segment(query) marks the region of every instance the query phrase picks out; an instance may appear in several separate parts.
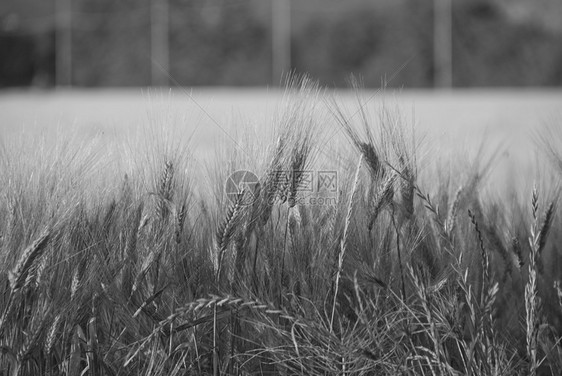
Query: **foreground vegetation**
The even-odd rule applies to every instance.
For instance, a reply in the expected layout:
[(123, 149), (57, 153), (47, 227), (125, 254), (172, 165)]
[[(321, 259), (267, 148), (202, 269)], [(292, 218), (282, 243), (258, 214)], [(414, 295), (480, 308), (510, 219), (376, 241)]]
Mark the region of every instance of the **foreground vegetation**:
[[(3, 149), (0, 215), (0, 374), (11, 375), (205, 375), (558, 375), (562, 373), (562, 296), (556, 192), (552, 184), (537, 184), (532, 191), (500, 189), (501, 196), (484, 195), (482, 188), (494, 160), (479, 155), (468, 168), (455, 172), (432, 172), (430, 157), (420, 158), (420, 148), (397, 113), (382, 107), (373, 117), (362, 101), (351, 113), (328, 100), (332, 120), (350, 143), (329, 152), (319, 127), (325, 121), (315, 107), (320, 91), (303, 81), (299, 91), (289, 91), (290, 102), (277, 119), (271, 144), (257, 149), (257, 140), (238, 143), (201, 178), (191, 168), (187, 145), (172, 142), (128, 156), (118, 163), (100, 157), (98, 144), (81, 145), (72, 140), (55, 148)], [(335, 170), (338, 174), (337, 204), (305, 206), (302, 171)], [(258, 175), (259, 186), (243, 186), (229, 199), (223, 189), (230, 172), (247, 168)], [(551, 133), (543, 144), (546, 155), (559, 162), (562, 154)], [(275, 179), (275, 171), (289, 172), (289, 180)]]

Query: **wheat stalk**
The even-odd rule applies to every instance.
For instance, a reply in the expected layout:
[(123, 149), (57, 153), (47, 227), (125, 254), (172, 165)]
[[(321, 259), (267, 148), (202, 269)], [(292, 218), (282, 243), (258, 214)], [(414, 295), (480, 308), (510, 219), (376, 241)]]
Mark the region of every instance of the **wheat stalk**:
[(338, 260), (336, 276), (334, 286), (334, 294), (330, 322), (330, 333), (332, 333), (338, 292), (339, 288), (339, 284), (343, 267), (343, 263), (347, 244), (347, 241), (351, 219), (353, 206), (359, 183), (359, 175), (363, 159), (363, 154), (361, 154), (359, 159), (351, 192), (346, 216), (345, 220), (343, 233), (338, 256)]
[[(433, 354), (434, 362), (437, 363), (439, 374), (446, 374), (443, 367), (449, 367), (446, 363), (447, 356), (445, 356), (441, 336), (438, 331), (437, 322), (434, 313), (435, 308), (433, 306), (431, 296), (428, 292), (427, 283), (424, 275), (420, 276), (416, 275), (411, 265), (408, 265), (407, 267), (414, 284), (415, 290), (419, 298), (429, 329), (427, 332), (432, 342), (433, 348)], [(433, 373), (432, 361), (428, 361)]]
[(525, 290), (526, 329), (526, 337), (527, 353), (530, 362), (529, 367), (529, 376), (535, 376), (539, 367), (537, 349), (538, 351), (538, 334), (540, 323), (539, 314), (540, 316), (540, 299), (538, 295), (538, 290), (537, 275), (538, 269), (540, 238), (538, 211), (538, 193), (535, 186), (533, 190), (531, 205), (532, 209), (533, 223), (531, 227), (531, 235), (529, 238), (530, 249), (531, 249), (529, 260), (529, 275)]
[(125, 264), (123, 267), (121, 274), (121, 286), (124, 296), (126, 296), (130, 299), (132, 292), (133, 282), (133, 271), (137, 264), (138, 256), (137, 249), (140, 225), (141, 223), (143, 209), (143, 205), (141, 202), (137, 207), (134, 213), (134, 217), (132, 218), (132, 222), (124, 253), (123, 261)]
[(42, 331), (44, 322), (45, 320), (43, 316), (38, 319), (37, 315), (32, 318), (31, 326), (28, 330), (26, 334), (25, 340), (17, 355), (18, 360), (21, 362), (26, 358), (37, 344)]

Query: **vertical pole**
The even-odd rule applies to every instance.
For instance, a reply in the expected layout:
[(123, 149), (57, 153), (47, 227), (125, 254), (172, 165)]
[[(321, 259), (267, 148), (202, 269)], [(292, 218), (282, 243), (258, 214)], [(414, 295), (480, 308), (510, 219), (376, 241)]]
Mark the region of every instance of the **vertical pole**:
[(433, 0), (434, 14), (434, 86), (437, 88), (451, 88), (453, 84), (452, 39), (452, 0)]
[(281, 84), (282, 82), (283, 75), (289, 72), (291, 68), (291, 15), (290, 0), (272, 0), (272, 84)]
[(56, 87), (72, 86), (72, 5), (71, 0), (55, 0), (55, 48), (56, 58), (55, 76)]
[(168, 0), (151, 0), (151, 43), (150, 47), (151, 53), (151, 84), (154, 86), (169, 86), (168, 74), (170, 70), (169, 65), (169, 7)]

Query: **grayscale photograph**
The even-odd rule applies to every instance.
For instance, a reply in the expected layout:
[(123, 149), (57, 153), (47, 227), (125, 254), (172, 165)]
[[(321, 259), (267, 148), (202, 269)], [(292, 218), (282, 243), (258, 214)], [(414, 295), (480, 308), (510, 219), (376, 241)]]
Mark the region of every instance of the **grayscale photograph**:
[(419, 376), (561, 376), (562, 372), (562, 52), (562, 0), (0, 0), (0, 376)]

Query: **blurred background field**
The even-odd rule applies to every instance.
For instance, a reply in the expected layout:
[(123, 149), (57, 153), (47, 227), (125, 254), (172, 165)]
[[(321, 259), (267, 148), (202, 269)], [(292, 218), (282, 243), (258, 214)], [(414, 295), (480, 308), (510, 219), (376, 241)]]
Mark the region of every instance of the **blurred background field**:
[(0, 5), (0, 87), (31, 85), (45, 87), (56, 85), (87, 87), (168, 85), (199, 86), (278, 86), (283, 72), (307, 73), (328, 87), (346, 87), (350, 72), (362, 76), (367, 87), (379, 87), (383, 78), (387, 77), (389, 86), (415, 88), (439, 85), (458, 87), (485, 87), (560, 86), (562, 82), (562, 8), (560, 1), (453, 0), (416, 1), (412, 0), (357, 0), (349, 1), (327, 0), (234, 0), (129, 0), (116, 2), (109, 0), (5, 0)]
[[(279, 89), (233, 88), (200, 88), (189, 91), (153, 89), (135, 89), (59, 90), (55, 92), (11, 90), (0, 93), (0, 130), (5, 143), (23, 132), (32, 137), (54, 137), (65, 133), (78, 135), (87, 140), (100, 137), (108, 147), (118, 146), (132, 137), (146, 137), (148, 128), (165, 130), (166, 126), (180, 132), (190, 144), (185, 146), (201, 164), (223, 146), (234, 147), (233, 139), (237, 140), (246, 132), (254, 133), (254, 138), (261, 133), (270, 134), (276, 121), (274, 116), (284, 111), (284, 91)], [(479, 89), (447, 91), (413, 90), (396, 91), (390, 89), (384, 92), (366, 90), (361, 95), (367, 108), (376, 111), (384, 106), (399, 112), (407, 126), (415, 129), (416, 136), (425, 149), (444, 157), (455, 154), (466, 156), (477, 150), (480, 144), (485, 143), (489, 150), (499, 150), (500, 154), (495, 162), (495, 181), (528, 181), (537, 156), (536, 136), (546, 127), (555, 127), (562, 120), (562, 91), (530, 89), (516, 91), (507, 89), (485, 90)], [(321, 126), (321, 133), (330, 139), (325, 148), (346, 143), (341, 130), (328, 119)], [(337, 90), (328, 92), (326, 97), (335, 97), (341, 105), (352, 108), (356, 105), (356, 95), (351, 91)], [(320, 112), (330, 114), (331, 108), (326, 99), (318, 98)]]
[[(85, 129), (88, 136), (105, 130), (105, 137), (119, 137), (123, 130), (147, 123), (156, 98), (163, 107), (187, 119), (183, 124), (188, 135), (193, 132), (199, 149), (208, 150), (214, 145), (218, 134), (226, 135), (215, 123), (232, 129), (235, 122), (265, 128), (272, 122), (270, 117), (282, 96), (284, 78), (289, 72), (307, 75), (329, 89), (348, 89), (351, 75), (356, 76), (367, 89), (366, 98), (381, 86), (400, 90), (396, 100), (407, 118), (440, 147), (456, 148), (458, 142), (475, 148), (481, 139), (503, 144), (507, 155), (524, 154), (532, 149), (529, 134), (546, 123), (555, 125), (560, 119), (562, 72), (562, 4), (558, 1), (453, 0), (416, 1), (256, 0), (151, 0), (114, 2), (109, 0), (5, 0), (0, 5), (0, 89), (18, 88), (0, 94), (2, 135), (6, 138), (11, 130), (51, 128), (55, 125)], [(344, 91), (336, 95), (351, 98), (350, 94)]]
[[(4, 137), (9, 130), (47, 128), (54, 125), (87, 128), (88, 136), (99, 130), (110, 130), (112, 135), (148, 121), (147, 115), (156, 98), (171, 111), (186, 117), (185, 128), (189, 134), (197, 127), (194, 135), (200, 148), (206, 150), (215, 143), (216, 132), (224, 134), (216, 125), (231, 127), (235, 119), (266, 128), (273, 109), (279, 105), (284, 79), (289, 72), (307, 75), (329, 89), (348, 89), (352, 74), (370, 91), (382, 86), (401, 90), (396, 99), (407, 117), (441, 147), (449, 144), (448, 136), (473, 145), (484, 137), (497, 143), (502, 139), (509, 152), (531, 150), (529, 133), (546, 123), (558, 123), (562, 80), (562, 4), (558, 1), (453, 0), (415, 1), (259, 0), (151, 0), (114, 2), (109, 0), (5, 0), (0, 6), (0, 88), (19, 88), (0, 94), (1, 124)], [(170, 96), (166, 93), (171, 86), (175, 92)], [(345, 92), (338, 92), (344, 97), (353, 97)]]

